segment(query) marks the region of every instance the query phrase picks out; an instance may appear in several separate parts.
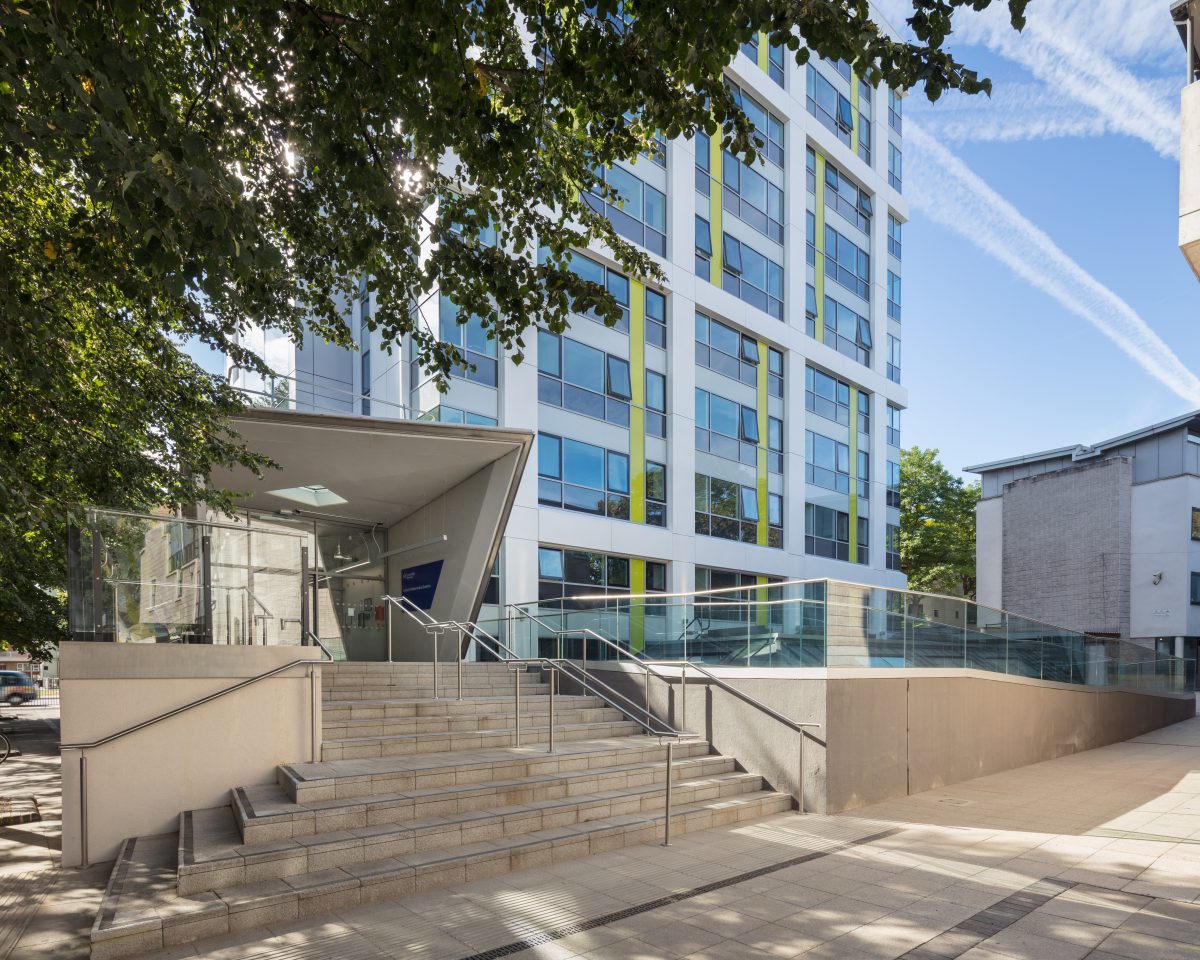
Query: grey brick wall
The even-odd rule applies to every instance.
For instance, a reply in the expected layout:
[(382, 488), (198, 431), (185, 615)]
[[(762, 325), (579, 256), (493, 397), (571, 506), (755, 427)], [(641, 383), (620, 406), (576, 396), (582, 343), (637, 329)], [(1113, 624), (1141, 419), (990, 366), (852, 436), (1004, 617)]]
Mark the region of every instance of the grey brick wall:
[(1133, 461), (1125, 456), (1116, 458), (1008, 483), (1003, 489), (1003, 606), (1010, 611), (1075, 630), (1129, 636), (1130, 493)]

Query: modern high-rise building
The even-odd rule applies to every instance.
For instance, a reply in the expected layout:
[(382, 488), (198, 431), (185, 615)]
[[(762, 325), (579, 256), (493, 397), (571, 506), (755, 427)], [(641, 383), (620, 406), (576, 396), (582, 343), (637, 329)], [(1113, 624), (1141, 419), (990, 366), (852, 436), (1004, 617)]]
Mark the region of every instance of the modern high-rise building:
[(517, 496), (487, 600), (491, 604), (583, 594), (702, 590), (799, 578), (839, 578), (892, 587), (904, 586), (898, 555), (900, 419), (908, 397), (901, 383), (902, 233), (908, 210), (902, 197), (902, 100), (897, 92), (864, 83), (847, 64), (815, 59), (803, 68), (762, 34), (729, 64), (727, 78), (765, 145), (761, 163), (748, 167), (705, 136), (662, 143), (655, 153), (609, 171), (608, 182), (625, 200), (621, 208), (590, 199), (622, 235), (653, 254), (668, 279), (662, 288), (622, 274), (600, 249), (577, 251), (573, 269), (605, 286), (624, 308), (615, 328), (579, 314), (562, 336), (539, 330), (519, 367), (504, 359), (473, 317), (463, 322), (453, 302), (434, 291), (417, 307), (422, 324), (458, 345), (474, 368), (455, 377), (448, 393), (440, 395), (410, 350), (385, 353), (364, 323), (376, 306), (366, 288), (346, 309), (362, 348), (357, 354), (310, 341), (299, 351), (283, 341), (259, 344), (281, 379), (263, 389), (234, 370), (234, 384), (262, 390), (271, 402), (303, 409), (524, 428), (537, 432), (537, 446)]

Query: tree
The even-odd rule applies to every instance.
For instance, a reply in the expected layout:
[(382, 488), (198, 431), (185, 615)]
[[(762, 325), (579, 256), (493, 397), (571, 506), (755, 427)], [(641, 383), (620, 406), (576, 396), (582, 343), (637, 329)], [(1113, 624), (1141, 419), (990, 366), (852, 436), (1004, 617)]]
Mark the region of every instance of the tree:
[[(809, 50), (853, 63), (868, 82), (922, 90), (932, 99), (949, 89), (987, 92), (990, 84), (943, 50), (960, 6), (982, 11), (993, 0), (912, 0), (914, 44), (891, 40), (871, 21), (867, 0), (628, 0), (548, 4), (519, 0), (315, 4), (302, 0), (164, 1), (0, 0), (0, 328), (3, 452), (0, 462), (0, 623), (5, 641), (24, 646), (61, 629), (60, 604), (36, 587), (62, 583), (59, 538), (75, 504), (94, 502), (133, 507), (186, 501), (213, 463), (257, 460), (221, 424), (240, 400), (177, 353), (179, 339), (194, 336), (264, 377), (272, 372), (238, 340), (249, 322), (299, 339), (306, 330), (337, 344), (353, 343), (338, 302), (366, 274), (381, 306), (371, 319), (389, 351), (407, 334), (441, 385), (462, 356), (414, 321), (411, 303), (436, 286), (519, 362), (533, 320), (561, 333), (573, 306), (616, 323), (619, 307), (607, 292), (569, 270), (570, 249), (598, 241), (633, 275), (661, 278), (653, 259), (620, 237), (585, 201), (589, 192), (618, 201), (599, 171), (652, 149), (657, 131), (672, 139), (704, 129), (749, 162), (760, 145), (722, 74), (741, 44), (763, 30), (805, 62)], [(1019, 30), (1027, 0), (1000, 0)]]
[(907, 574), (910, 588), (918, 591), (975, 597), (976, 577), (975, 533), (976, 529), (975, 507), (980, 495), (979, 482), (966, 483), (952, 475), (938, 459), (938, 451), (915, 446), (901, 451), (901, 495), (900, 540), (901, 569)]

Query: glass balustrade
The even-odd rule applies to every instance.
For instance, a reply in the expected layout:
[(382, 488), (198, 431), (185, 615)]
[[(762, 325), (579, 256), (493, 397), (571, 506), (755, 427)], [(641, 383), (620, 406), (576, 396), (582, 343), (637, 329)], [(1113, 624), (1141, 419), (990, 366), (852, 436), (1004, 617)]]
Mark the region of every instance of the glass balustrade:
[(1185, 690), (1184, 661), (1127, 641), (1090, 636), (957, 598), (829, 580), (814, 580), (738, 588), (701, 594), (579, 597), (514, 606), (512, 618), (492, 622), (486, 628), (522, 655), (559, 656), (603, 660), (620, 656), (588, 630), (648, 660), (685, 660), (712, 665), (748, 667), (782, 667), (970, 669), (1079, 685), (1112, 686), (1158, 691)]

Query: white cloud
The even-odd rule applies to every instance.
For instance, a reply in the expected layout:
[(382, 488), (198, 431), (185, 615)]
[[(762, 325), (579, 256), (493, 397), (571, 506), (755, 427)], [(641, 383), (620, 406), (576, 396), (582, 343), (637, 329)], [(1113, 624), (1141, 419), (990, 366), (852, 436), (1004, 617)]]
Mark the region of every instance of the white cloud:
[(970, 241), (1067, 309), (1095, 326), (1146, 372), (1193, 406), (1200, 406), (1200, 382), (1130, 305), (1084, 270), (1039, 229), (917, 123), (905, 123), (905, 140), (915, 162), (906, 164), (905, 194), (922, 213)]
[(990, 99), (951, 93), (931, 105), (920, 96), (913, 96), (905, 106), (907, 116), (917, 119), (927, 132), (944, 142), (1008, 142), (1066, 137), (1096, 137), (1112, 131), (1107, 120), (1094, 109), (1064, 95), (1050, 90), (1043, 84), (1023, 82), (999, 84)]

